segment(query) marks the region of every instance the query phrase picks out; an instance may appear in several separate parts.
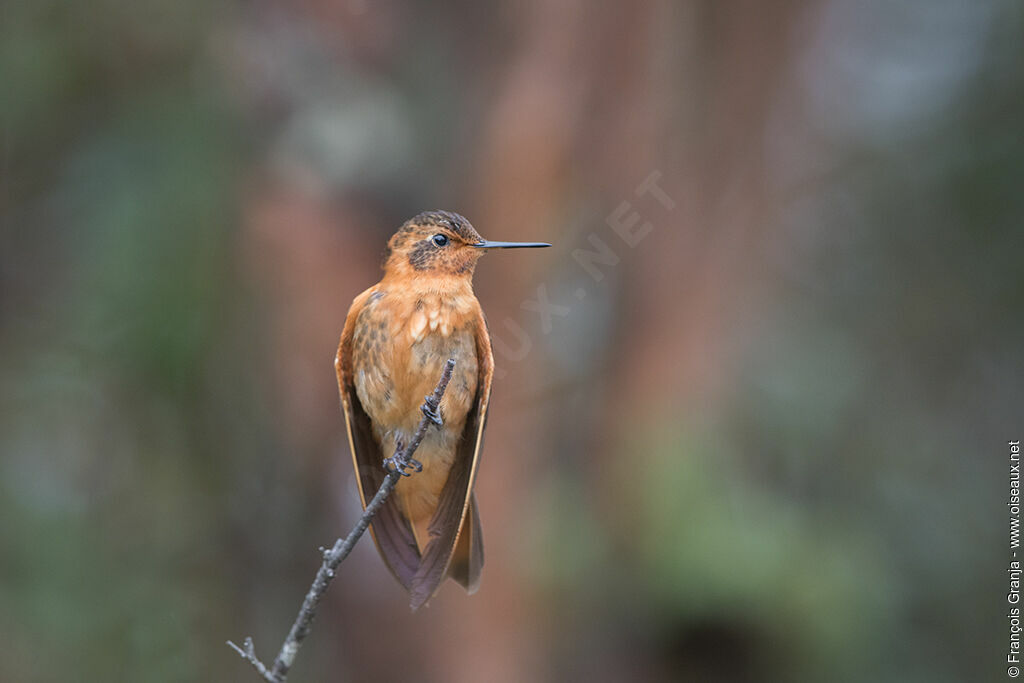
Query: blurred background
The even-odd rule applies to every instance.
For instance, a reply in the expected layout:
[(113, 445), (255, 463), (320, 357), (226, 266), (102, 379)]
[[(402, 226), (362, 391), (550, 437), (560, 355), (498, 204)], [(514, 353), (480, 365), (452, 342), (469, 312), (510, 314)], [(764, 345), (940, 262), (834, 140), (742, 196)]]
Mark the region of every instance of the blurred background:
[(225, 640), (254, 636), (259, 655), (273, 659), (320, 561), (316, 549), (348, 531), (359, 512), (332, 362), (350, 300), (377, 279), (386, 238), (409, 216), (435, 207), (464, 213), (488, 239), (552, 241), (553, 250), (491, 254), (478, 267), (475, 287), (491, 323), (498, 369), (478, 490), (488, 556), (479, 593), (469, 598), (452, 582), (417, 615), (364, 538), (333, 584), (291, 678), (296, 681), (964, 681), (1006, 676), (1007, 439), (1020, 438), (1024, 284), (1019, 252), (1024, 201), (1024, 7), (1012, 0), (583, 2), (234, 1), (7, 0), (0, 5), (0, 652), (0, 681), (256, 681)]

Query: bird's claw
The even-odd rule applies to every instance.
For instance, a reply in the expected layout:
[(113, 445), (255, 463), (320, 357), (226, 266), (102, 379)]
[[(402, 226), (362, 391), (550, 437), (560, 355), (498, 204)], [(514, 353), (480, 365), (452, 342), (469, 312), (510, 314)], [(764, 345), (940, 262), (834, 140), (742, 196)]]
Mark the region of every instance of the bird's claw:
[(421, 412), (437, 426), (443, 426), (443, 420), (440, 414), (439, 407), (436, 407), (431, 404), (430, 397), (426, 397), (426, 402), (421, 407)]
[(423, 467), (421, 462), (411, 457), (405, 457), (405, 445), (403, 439), (395, 438), (395, 451), (394, 455), (383, 460), (383, 467), (388, 472), (397, 472), (402, 476), (408, 477), (411, 474), (405, 471), (406, 468), (411, 467), (417, 472), (422, 472)]
[(383, 459), (383, 467), (389, 473), (396, 472), (401, 476), (407, 477), (411, 475), (404, 470), (410, 466), (415, 468), (417, 472), (422, 471), (422, 465), (417, 461), (413, 459), (406, 461), (399, 454)]

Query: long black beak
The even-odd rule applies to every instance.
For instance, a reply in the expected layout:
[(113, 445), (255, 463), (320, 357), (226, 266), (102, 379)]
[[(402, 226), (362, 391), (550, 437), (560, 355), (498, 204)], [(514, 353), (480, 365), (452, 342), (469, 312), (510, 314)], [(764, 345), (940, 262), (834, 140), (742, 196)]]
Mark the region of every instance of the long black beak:
[(474, 247), (484, 249), (524, 248), (537, 248), (550, 247), (551, 245), (547, 243), (533, 242), (507, 242), (483, 240), (470, 245)]

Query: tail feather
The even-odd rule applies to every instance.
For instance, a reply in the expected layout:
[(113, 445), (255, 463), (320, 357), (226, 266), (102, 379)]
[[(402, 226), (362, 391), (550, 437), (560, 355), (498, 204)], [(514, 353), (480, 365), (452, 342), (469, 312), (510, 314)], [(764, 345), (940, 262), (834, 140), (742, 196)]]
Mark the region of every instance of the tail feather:
[[(450, 576), (472, 592), (476, 590), (483, 561), (482, 536), (478, 517), (475, 512), (475, 500), (471, 500), (463, 522), (460, 537), (457, 543), (452, 533), (433, 535), (430, 543), (423, 554), (419, 567), (411, 582), (410, 593), (410, 606), (414, 612), (428, 602), (436, 592), (446, 576)], [(459, 549), (465, 545), (467, 561), (463, 563), (459, 560)], [(469, 539), (463, 543), (463, 534)], [(465, 569), (460, 568), (464, 563)]]

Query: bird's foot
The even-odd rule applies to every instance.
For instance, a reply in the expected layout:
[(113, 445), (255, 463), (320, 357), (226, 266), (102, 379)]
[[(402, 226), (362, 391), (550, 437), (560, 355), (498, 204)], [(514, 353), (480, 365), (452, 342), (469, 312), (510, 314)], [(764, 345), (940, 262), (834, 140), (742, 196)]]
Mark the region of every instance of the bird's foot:
[(388, 473), (395, 472), (402, 476), (408, 477), (411, 473), (404, 471), (411, 466), (418, 472), (422, 471), (422, 465), (414, 459), (404, 460), (402, 454), (398, 453), (383, 460), (383, 467)]
[(406, 457), (404, 443), (396, 438), (395, 445), (396, 449), (394, 455), (383, 460), (383, 467), (388, 472), (397, 472), (402, 476), (409, 477), (411, 473), (404, 471), (411, 466), (416, 472), (422, 472), (422, 463), (414, 458)]
[(439, 406), (433, 404), (431, 396), (427, 396), (425, 403), (421, 406), (421, 410), (426, 417), (439, 427), (444, 425), (440, 412)]

